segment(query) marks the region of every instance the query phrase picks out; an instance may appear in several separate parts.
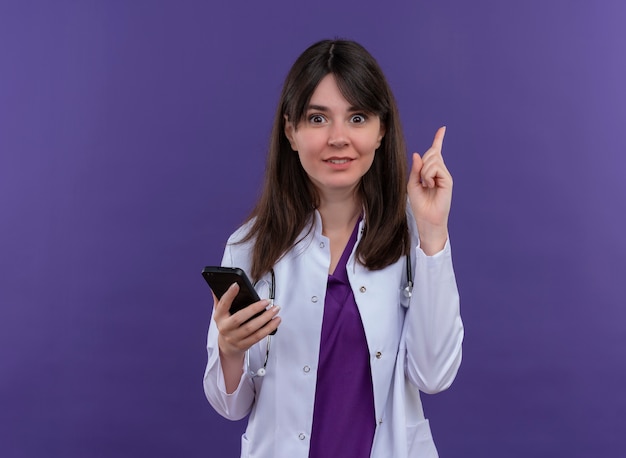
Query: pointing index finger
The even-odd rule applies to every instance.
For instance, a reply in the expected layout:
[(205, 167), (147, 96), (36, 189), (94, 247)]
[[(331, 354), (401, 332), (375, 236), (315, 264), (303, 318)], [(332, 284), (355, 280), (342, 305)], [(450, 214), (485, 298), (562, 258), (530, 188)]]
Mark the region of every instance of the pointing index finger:
[(441, 151), (446, 130), (446, 126), (441, 126), (437, 131), (435, 135), (432, 147), (440, 151)]

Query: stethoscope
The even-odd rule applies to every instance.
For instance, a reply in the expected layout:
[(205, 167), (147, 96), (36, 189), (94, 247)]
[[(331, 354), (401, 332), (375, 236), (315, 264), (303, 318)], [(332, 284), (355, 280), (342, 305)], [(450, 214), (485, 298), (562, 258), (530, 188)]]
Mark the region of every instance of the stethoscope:
[[(248, 374), (252, 377), (263, 377), (266, 373), (266, 367), (268, 362), (270, 349), (271, 339), (271, 335), (266, 336), (266, 349), (264, 361), (263, 366), (255, 372), (250, 367), (250, 354), (249, 356), (250, 349), (246, 350), (245, 355), (245, 362)], [(269, 307), (274, 306), (275, 292), (275, 274), (273, 269), (270, 269), (271, 280), (269, 284), (269, 293), (268, 298), (270, 302)], [(258, 281), (254, 286), (256, 287)]]
[[(246, 370), (250, 377), (262, 377), (266, 375), (266, 369), (269, 357), (271, 341), (271, 335), (266, 336), (266, 348), (264, 362), (262, 367), (255, 371), (252, 370), (250, 366), (250, 354), (249, 356), (250, 348), (245, 353), (245, 358)], [(406, 253), (406, 279), (407, 285), (403, 290), (403, 295), (407, 300), (412, 297), (413, 287), (411, 259), (410, 253)], [(269, 307), (273, 306), (275, 295), (275, 286), (276, 284), (274, 270), (270, 268), (270, 274), (271, 280), (269, 283), (269, 293), (268, 298), (270, 302)]]

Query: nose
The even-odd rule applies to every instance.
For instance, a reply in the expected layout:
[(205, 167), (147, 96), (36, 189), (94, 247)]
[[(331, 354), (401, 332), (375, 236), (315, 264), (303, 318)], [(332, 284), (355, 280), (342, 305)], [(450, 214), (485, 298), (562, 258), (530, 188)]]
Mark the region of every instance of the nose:
[(329, 130), (328, 145), (336, 147), (342, 147), (348, 144), (348, 138), (347, 133), (344, 124), (340, 122), (338, 123), (331, 123)]

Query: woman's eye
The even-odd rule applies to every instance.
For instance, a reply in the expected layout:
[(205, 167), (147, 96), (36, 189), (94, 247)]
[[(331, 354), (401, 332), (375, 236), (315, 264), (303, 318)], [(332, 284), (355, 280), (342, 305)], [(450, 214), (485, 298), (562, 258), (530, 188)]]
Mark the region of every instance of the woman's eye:
[(364, 123), (366, 120), (366, 116), (362, 114), (356, 114), (351, 117), (350, 121), (357, 124)]
[(309, 117), (309, 121), (314, 124), (319, 124), (324, 122), (325, 120), (325, 118), (321, 115), (312, 115)]

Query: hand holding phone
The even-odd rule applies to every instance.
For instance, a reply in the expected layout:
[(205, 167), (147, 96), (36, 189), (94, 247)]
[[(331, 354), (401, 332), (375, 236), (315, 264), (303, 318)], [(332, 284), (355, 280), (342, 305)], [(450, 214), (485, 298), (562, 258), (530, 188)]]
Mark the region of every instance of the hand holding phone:
[[(229, 309), (231, 315), (244, 308), (252, 304), (261, 300), (255, 290), (249, 279), (243, 270), (239, 268), (233, 268), (218, 266), (207, 266), (202, 270), (202, 274), (208, 284), (215, 295), (219, 300), (233, 283), (237, 283), (239, 287), (239, 291), (237, 295), (234, 299)], [(250, 320), (262, 314), (262, 312), (253, 316)], [(272, 335), (277, 332), (273, 330)]]

